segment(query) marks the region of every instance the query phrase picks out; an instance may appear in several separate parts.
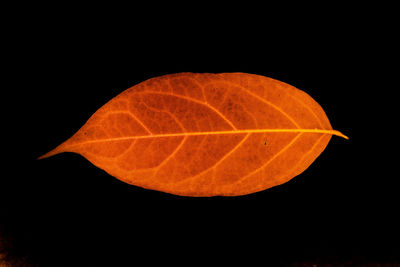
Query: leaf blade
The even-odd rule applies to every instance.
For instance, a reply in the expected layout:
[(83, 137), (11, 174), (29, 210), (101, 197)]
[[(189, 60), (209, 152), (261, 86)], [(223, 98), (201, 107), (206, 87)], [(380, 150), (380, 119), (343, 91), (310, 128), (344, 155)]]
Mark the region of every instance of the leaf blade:
[[(348, 138), (340, 132), (332, 129), (328, 119), (320, 106), (307, 94), (291, 86), (272, 79), (260, 76), (240, 73), (226, 74), (199, 74), (183, 73), (153, 78), (129, 89), (114, 98), (96, 112), (82, 128), (71, 138), (53, 150), (40, 157), (44, 158), (63, 152), (75, 152), (81, 154), (94, 164), (122, 181), (147, 188), (176, 194), (192, 196), (237, 195), (263, 190), (273, 186), (273, 180), (290, 179), (305, 170), (325, 148), (332, 135)], [(282, 161), (283, 154), (283, 162), (288, 168), (284, 175), (271, 174), (267, 179), (258, 173), (278, 168), (276, 160)], [(266, 138), (270, 139), (267, 146), (260, 149), (259, 144), (264, 144)], [(274, 149), (279, 149), (274, 155), (269, 154)], [(293, 136), (289, 140), (283, 136)], [(243, 155), (238, 154), (239, 149)]]

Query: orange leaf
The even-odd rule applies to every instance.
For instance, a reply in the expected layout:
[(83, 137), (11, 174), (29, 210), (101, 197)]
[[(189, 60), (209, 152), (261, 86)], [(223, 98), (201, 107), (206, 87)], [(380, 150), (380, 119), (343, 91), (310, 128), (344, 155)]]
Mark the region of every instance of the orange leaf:
[(263, 190), (286, 182), (302, 172), (317, 158), (327, 145), (332, 135), (348, 138), (338, 131), (333, 130), (322, 108), (309, 95), (285, 83), (263, 76), (241, 73), (203, 74), (180, 73), (150, 79), (132, 87), (118, 95), (94, 113), (84, 126), (69, 139), (40, 158), (45, 158), (63, 152), (72, 152), (79, 153), (95, 165), (124, 182), (142, 187), (185, 196), (243, 195)]

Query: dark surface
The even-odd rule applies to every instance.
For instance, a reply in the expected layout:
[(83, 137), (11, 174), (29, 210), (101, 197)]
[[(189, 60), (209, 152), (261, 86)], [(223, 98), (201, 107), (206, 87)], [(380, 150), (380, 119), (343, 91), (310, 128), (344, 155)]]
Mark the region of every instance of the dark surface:
[[(129, 266), (144, 259), (148, 263), (158, 261), (189, 264), (202, 261), (206, 264), (231, 261), (248, 265), (252, 262), (306, 264), (396, 262), (399, 257), (399, 220), (394, 216), (400, 202), (395, 196), (396, 187), (389, 172), (379, 166), (385, 153), (379, 153), (378, 136), (369, 137), (371, 114), (364, 104), (372, 102), (368, 89), (360, 84), (368, 78), (366, 71), (373, 65), (358, 50), (359, 45), (352, 35), (344, 32), (324, 34), (318, 31), (308, 36), (291, 34), (289, 39), (264, 38), (254, 33), (242, 34), (235, 31), (210, 37), (206, 33), (190, 34), (158, 28), (154, 35), (109, 31), (107, 35), (101, 30), (79, 31), (80, 27), (58, 24), (52, 28), (28, 29), (25, 36), (30, 40), (29, 46), (19, 42), (20, 60), (10, 66), (17, 70), (10, 98), (3, 100), (11, 104), (6, 121), (4, 145), (7, 153), (0, 189), (1, 210), (0, 232), (5, 254), (10, 261), (30, 262), (45, 266), (97, 266), (110, 261), (115, 266)], [(247, 72), (266, 76), (286, 82), (308, 93), (323, 107), (333, 127), (349, 136), (350, 140), (334, 137), (319, 158), (303, 173), (285, 184), (259, 193), (238, 197), (186, 198), (130, 186), (108, 175), (77, 154), (65, 153), (40, 161), (35, 158), (52, 149), (75, 133), (95, 111), (120, 92), (148, 78), (176, 72)]]

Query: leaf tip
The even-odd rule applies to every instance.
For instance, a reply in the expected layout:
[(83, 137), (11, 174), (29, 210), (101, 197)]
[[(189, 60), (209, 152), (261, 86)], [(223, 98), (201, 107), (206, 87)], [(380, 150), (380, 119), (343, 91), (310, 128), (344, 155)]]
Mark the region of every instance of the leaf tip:
[(39, 160), (50, 157), (57, 154), (64, 152), (64, 151), (59, 148), (61, 147), (58, 147), (48, 152), (43, 155), (38, 157), (37, 160)]
[(37, 157), (37, 160), (39, 160), (50, 157), (55, 154), (50, 152), (53, 152), (51, 151), (49, 152), (44, 154), (44, 155)]

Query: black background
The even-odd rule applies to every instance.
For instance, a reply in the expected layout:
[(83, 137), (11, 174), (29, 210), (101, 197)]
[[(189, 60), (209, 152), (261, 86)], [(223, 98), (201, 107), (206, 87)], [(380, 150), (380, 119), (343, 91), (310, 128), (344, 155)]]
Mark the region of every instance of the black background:
[[(184, 20), (168, 26), (160, 22), (153, 28), (145, 29), (135, 20), (125, 28), (90, 21), (84, 24), (73, 24), (74, 18), (66, 16), (59, 20), (35, 18), (33, 25), (25, 24), (9, 53), (11, 74), (10, 96), (2, 100), (9, 105), (4, 120), (6, 138), (2, 140), (7, 154), (1, 182), (1, 233), (4, 252), (10, 260), (39, 263), (44, 266), (97, 266), (108, 261), (114, 266), (128, 266), (144, 260), (148, 263), (157, 261), (188, 264), (232, 261), (245, 264), (257, 261), (274, 265), (290, 263), (309, 264), (352, 262), (395, 262), (399, 255), (398, 232), (395, 211), (398, 206), (393, 179), (378, 163), (386, 155), (379, 152), (378, 135), (369, 136), (367, 126), (372, 118), (370, 85), (371, 69), (375, 68), (374, 57), (367, 50), (363, 32), (355, 26), (326, 23), (318, 27), (312, 22), (303, 26), (292, 24), (278, 35), (270, 24), (257, 21), (261, 29), (226, 23), (210, 26), (185, 25)], [(77, 154), (66, 153), (38, 161), (37, 157), (49, 151), (75, 133), (98, 108), (126, 89), (149, 78), (176, 72), (247, 72), (271, 77), (290, 84), (308, 93), (323, 107), (333, 127), (349, 136), (349, 140), (333, 137), (325, 150), (305, 172), (283, 185), (247, 196), (199, 198), (181, 197), (128, 185), (108, 175)]]

